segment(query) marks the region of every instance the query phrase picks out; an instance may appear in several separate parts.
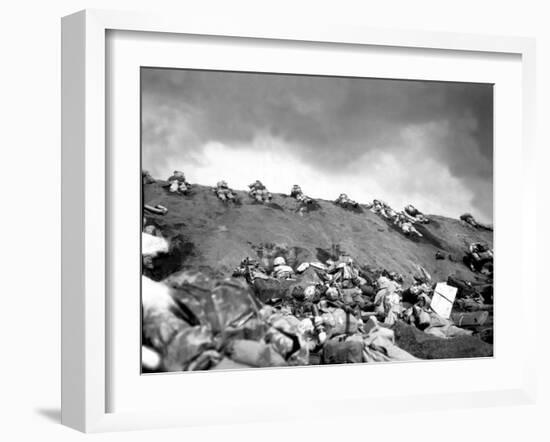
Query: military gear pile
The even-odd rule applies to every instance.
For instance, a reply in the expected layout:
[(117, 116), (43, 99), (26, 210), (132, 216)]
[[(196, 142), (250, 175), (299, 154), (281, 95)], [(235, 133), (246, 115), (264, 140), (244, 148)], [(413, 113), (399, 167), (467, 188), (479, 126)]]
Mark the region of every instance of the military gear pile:
[(339, 196), (334, 202), (335, 204), (340, 206), (346, 209), (351, 208), (355, 209), (359, 208), (359, 203), (351, 199), (344, 193), (343, 193), (339, 195)]
[(257, 179), (255, 182), (249, 185), (249, 196), (256, 201), (260, 203), (267, 203), (271, 201), (272, 197), (271, 193), (267, 190), (265, 186)]
[(301, 203), (306, 204), (311, 204), (315, 201), (314, 200), (303, 193), (302, 189), (297, 185), (293, 185), (292, 190), (291, 188), (290, 196), (294, 198)]
[(218, 182), (213, 190), (217, 197), (223, 202), (236, 201), (237, 196), (233, 189), (229, 188), (227, 182), (222, 180)]
[(464, 260), (465, 264), (469, 266), (472, 271), (481, 273), (485, 275), (492, 276), (493, 270), (493, 250), (483, 243), (476, 242), (470, 244)]
[[(174, 252), (174, 232), (167, 230), (168, 223), (179, 211), (173, 207), (168, 217), (166, 206), (144, 205), (142, 248), (142, 367), (144, 371), (178, 371), (327, 364), (402, 361), (424, 357), (410, 343), (401, 340), (402, 330), (413, 330), (421, 343), (433, 339), (493, 339), (481, 333), (492, 309), (492, 281), (493, 251), (484, 243), (474, 242), (465, 250), (464, 263), (481, 279), (486, 279), (488, 284), (476, 286), (460, 275), (451, 275), (445, 283), (457, 292), (444, 313), (438, 308), (438, 284), (422, 266), (406, 276), (362, 262), (338, 249), (325, 256), (319, 252), (315, 261), (299, 247), (275, 246), (259, 251), (265, 244), (253, 245), (228, 259), (233, 272), (227, 273), (227, 262), (213, 274), (180, 267), (157, 278), (160, 261)], [(382, 200), (374, 200), (369, 209), (408, 236), (422, 237), (429, 230), (422, 225), (431, 221), (411, 204), (398, 213)], [(223, 202), (235, 201), (237, 194), (223, 179), (204, 198), (214, 200), (212, 192)], [(191, 187), (182, 172), (175, 171), (168, 180), (170, 193), (188, 194)], [(259, 180), (249, 185), (249, 196), (255, 202), (264, 204), (272, 201), (272, 195)], [(304, 206), (314, 200), (304, 194), (300, 186), (294, 184), (289, 195)], [(334, 203), (345, 209), (360, 209), (360, 204), (342, 193)], [(220, 210), (224, 216), (233, 216), (235, 207)], [(142, 174), (144, 184), (148, 184), (152, 178), (145, 170)], [(272, 204), (263, 212), (275, 212)], [(175, 258), (175, 267), (184, 261)], [(187, 203), (199, 194), (196, 190)], [(238, 262), (247, 253), (252, 254)], [(443, 254), (436, 259), (446, 259)]]
[(369, 209), (374, 213), (382, 217), (390, 222), (399, 229), (407, 236), (412, 236), (423, 237), (422, 233), (414, 226), (418, 223), (425, 224), (429, 223), (429, 219), (413, 206), (409, 204), (401, 212), (397, 212), (386, 203), (380, 200), (375, 199), (369, 206)]
[(278, 255), (266, 267), (254, 258), (245, 258), (232, 274), (233, 280), (213, 281), (204, 276), (199, 286), (189, 283), (171, 284), (157, 283), (144, 278), (143, 313), (144, 369), (172, 371), (213, 369), (228, 367), (258, 367), (414, 360), (415, 356), (397, 345), (392, 327), (400, 323), (409, 324), (429, 335), (446, 339), (472, 335), (473, 331), (459, 326), (481, 326), (487, 315), (455, 314), (454, 318), (443, 318), (430, 308), (433, 286), (428, 273), (421, 267), (413, 285), (403, 289), (403, 275), (383, 270), (368, 275), (350, 256), (342, 255), (337, 260), (325, 262), (301, 262), (294, 268), (288, 265), (284, 256)]
[(180, 171), (174, 171), (173, 175), (168, 178), (169, 187), (169, 191), (173, 193), (177, 193), (185, 195), (191, 190), (191, 186), (186, 180), (184, 173)]

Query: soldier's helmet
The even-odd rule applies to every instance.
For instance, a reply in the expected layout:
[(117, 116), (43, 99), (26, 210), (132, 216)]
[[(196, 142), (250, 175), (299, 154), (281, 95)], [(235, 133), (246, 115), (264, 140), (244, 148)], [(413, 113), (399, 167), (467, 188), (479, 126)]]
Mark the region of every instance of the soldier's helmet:
[(275, 266), (284, 265), (286, 265), (286, 261), (285, 261), (284, 257), (276, 257), (273, 262)]

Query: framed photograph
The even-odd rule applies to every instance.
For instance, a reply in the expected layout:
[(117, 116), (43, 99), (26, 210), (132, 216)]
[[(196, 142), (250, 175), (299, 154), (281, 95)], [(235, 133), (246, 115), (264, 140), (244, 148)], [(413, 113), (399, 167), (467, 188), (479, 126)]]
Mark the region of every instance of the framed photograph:
[[(269, 23), (217, 22), (104, 11), (83, 11), (62, 19), (62, 174), (62, 423), (82, 431), (101, 431), (344, 415), (364, 415), (370, 412), (525, 403), (534, 401), (534, 322), (527, 316), (537, 290), (527, 273), (534, 246), (534, 176), (529, 173), (533, 156), (534, 41), (520, 38), (377, 30), (326, 25), (297, 27)], [(505, 284), (512, 273), (517, 284)], [(511, 214), (510, 205), (523, 208)]]

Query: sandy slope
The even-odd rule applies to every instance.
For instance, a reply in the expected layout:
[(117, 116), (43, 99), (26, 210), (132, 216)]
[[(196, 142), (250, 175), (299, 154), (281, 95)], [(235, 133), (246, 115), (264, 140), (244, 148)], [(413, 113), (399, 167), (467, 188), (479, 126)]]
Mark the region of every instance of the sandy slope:
[[(185, 244), (185, 252), (180, 265), (184, 267), (200, 268), (205, 271), (227, 275), (244, 257), (273, 254), (273, 245), (286, 249), (292, 265), (303, 260), (326, 258), (327, 253), (335, 253), (339, 250), (349, 253), (360, 265), (397, 271), (409, 278), (418, 271), (419, 264), (431, 273), (435, 280), (446, 280), (448, 275), (458, 270), (473, 280), (476, 276), (463, 265), (462, 258), (469, 241), (484, 241), (492, 246), (492, 232), (477, 230), (465, 225), (458, 220), (437, 216), (430, 216), (432, 223), (418, 228), (424, 233), (424, 238), (414, 239), (408, 238), (379, 216), (367, 210), (357, 213), (340, 208), (329, 201), (320, 200), (318, 210), (303, 214), (297, 213), (298, 203), (292, 198), (279, 194), (274, 195), (273, 204), (267, 206), (253, 203), (245, 192), (238, 192), (242, 205), (223, 204), (213, 193), (212, 188), (195, 185), (190, 196), (172, 195), (158, 182), (144, 186), (143, 197), (145, 204), (161, 204), (168, 208), (166, 216), (148, 215), (148, 220), (158, 225), (165, 236), (173, 237), (180, 234)], [(446, 255), (446, 260), (435, 260), (436, 250), (440, 250)]]

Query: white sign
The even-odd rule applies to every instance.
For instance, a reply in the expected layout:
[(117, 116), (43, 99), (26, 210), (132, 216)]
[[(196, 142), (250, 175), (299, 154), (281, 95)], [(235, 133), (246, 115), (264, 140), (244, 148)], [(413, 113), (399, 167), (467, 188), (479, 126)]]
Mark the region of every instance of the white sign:
[(450, 286), (443, 282), (437, 284), (435, 288), (433, 297), (430, 305), (432, 310), (445, 319), (449, 319), (454, 302), (457, 292), (457, 288)]

